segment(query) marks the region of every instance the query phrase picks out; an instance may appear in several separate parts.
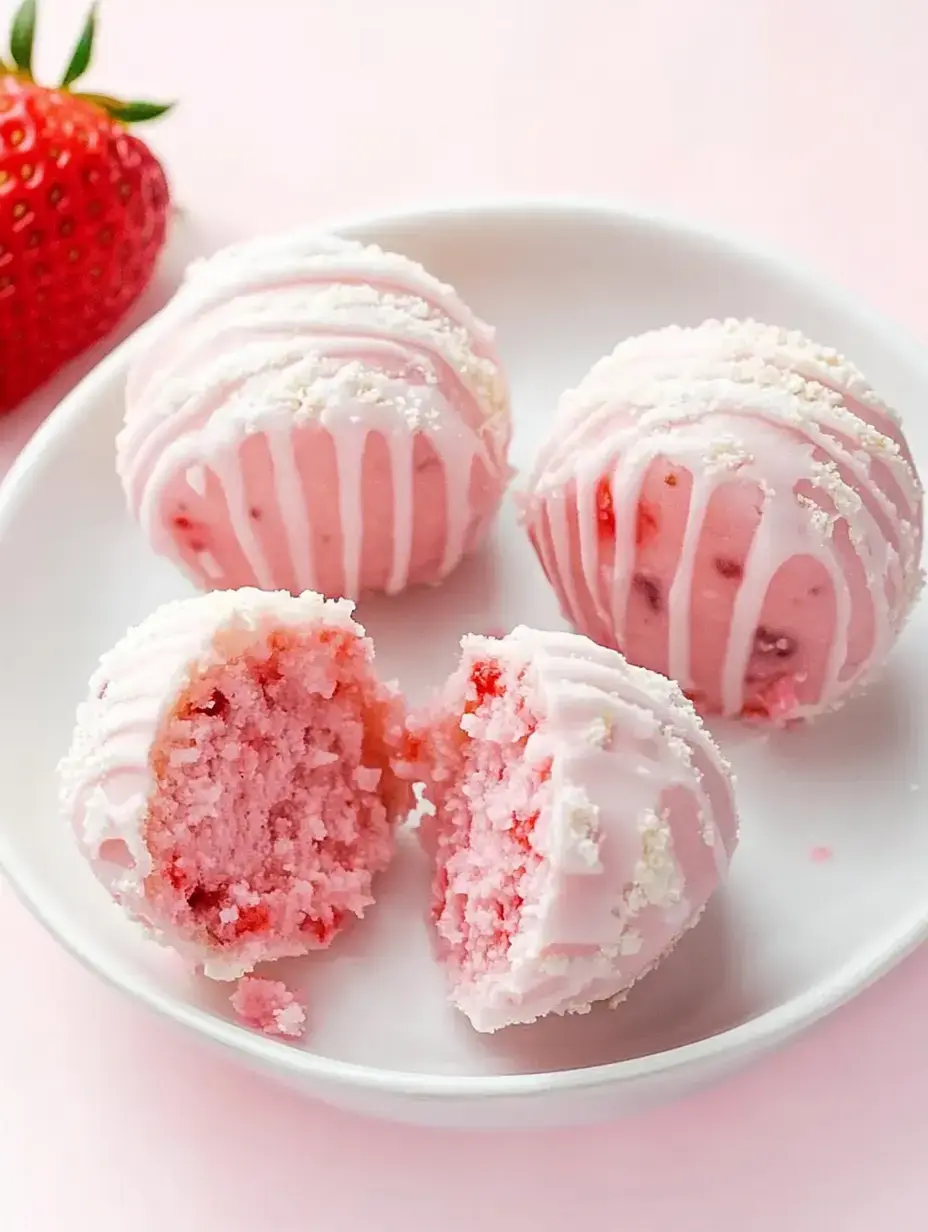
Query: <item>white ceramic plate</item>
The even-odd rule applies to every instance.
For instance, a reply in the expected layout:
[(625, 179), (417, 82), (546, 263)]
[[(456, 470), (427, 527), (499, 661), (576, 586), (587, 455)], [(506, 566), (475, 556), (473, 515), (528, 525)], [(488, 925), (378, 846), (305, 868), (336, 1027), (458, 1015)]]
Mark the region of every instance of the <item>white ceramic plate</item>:
[[(305, 1047), (274, 1042), (234, 1025), (226, 988), (187, 976), (172, 957), (136, 934), (93, 880), (56, 813), (53, 769), (69, 738), (73, 713), (98, 654), (159, 603), (187, 592), (187, 584), (150, 554), (125, 514), (113, 467), (113, 438), (120, 420), (122, 382), (136, 340), (129, 339), (74, 391), (23, 454), (0, 494), (0, 643), (5, 648), (0, 710), (0, 864), (44, 924), (87, 965), (140, 1000), (283, 1079), (337, 1104), (399, 1119), (462, 1125), (544, 1124), (610, 1117), (725, 1074), (833, 1009), (895, 963), (928, 932), (928, 827), (918, 765), (928, 766), (928, 606), (917, 611), (881, 685), (814, 729), (765, 739), (727, 730), (719, 733), (738, 771), (744, 834), (729, 887), (661, 969), (643, 983), (624, 1006), (480, 1037), (445, 1004), (423, 917), (429, 873), (409, 842), (382, 884), (378, 909), (323, 956), (287, 965), (287, 978), (306, 992), (311, 1027)], [(624, 335), (669, 322), (695, 323), (707, 316), (744, 315), (795, 326), (848, 352), (907, 417), (911, 443), (924, 468), (928, 452), (928, 357), (888, 325), (812, 275), (728, 239), (650, 216), (590, 206), (515, 204), (433, 210), (356, 222), (340, 230), (407, 253), (456, 286), (481, 315), (496, 325), (515, 394), (515, 464), (527, 465), (560, 391)], [(360, 605), (360, 616), (376, 639), (380, 664), (417, 697), (450, 669), (461, 633), (520, 622), (561, 627), (555, 603), (509, 508), (490, 551), (463, 566), (443, 588)]]

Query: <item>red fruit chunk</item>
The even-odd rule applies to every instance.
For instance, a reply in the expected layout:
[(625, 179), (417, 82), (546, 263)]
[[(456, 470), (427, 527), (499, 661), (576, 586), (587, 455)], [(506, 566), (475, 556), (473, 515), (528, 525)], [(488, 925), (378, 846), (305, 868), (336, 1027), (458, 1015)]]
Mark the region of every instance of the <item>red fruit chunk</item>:
[(660, 585), (651, 578), (637, 572), (632, 580), (635, 590), (642, 595), (651, 611), (658, 614), (663, 608)]
[(332, 921), (327, 923), (321, 919), (312, 919), (308, 918), (301, 924), (301, 931), (312, 935), (319, 944), (319, 948), (326, 948), (339, 930), (344, 920), (344, 912), (334, 911)]
[(615, 532), (615, 520), (611, 490), (608, 478), (602, 478), (599, 483), (596, 492), (596, 500), (597, 520), (600, 536), (604, 538), (614, 538)]
[(516, 845), (527, 853), (532, 850), (532, 834), (540, 815), (537, 811), (526, 817), (514, 817), (510, 833)]
[(220, 890), (208, 890), (201, 885), (197, 885), (187, 896), (187, 904), (193, 912), (203, 912), (214, 911), (221, 905), (223, 894)]
[(754, 647), (755, 653), (778, 658), (790, 658), (796, 653), (797, 647), (796, 639), (788, 635), (769, 629), (764, 626), (760, 626), (755, 630)]
[(738, 562), (725, 558), (720, 557), (715, 559), (714, 564), (716, 571), (724, 578), (728, 580), (740, 580), (743, 576), (743, 567)]
[(260, 932), (268, 926), (268, 908), (262, 904), (254, 906), (248, 906), (241, 909), (235, 924), (235, 933), (240, 936), (246, 933)]
[(501, 681), (501, 671), (497, 664), (490, 662), (477, 663), (472, 670), (471, 679), (476, 689), (478, 703), (482, 703), (488, 697), (501, 697), (504, 691)]
[[(616, 526), (613, 498), (609, 480), (605, 477), (600, 480), (596, 490), (596, 515), (600, 537), (604, 539), (614, 539)], [(654, 537), (658, 529), (658, 519), (654, 510), (648, 502), (643, 499), (638, 502), (636, 513), (636, 545), (641, 546)]]
[(636, 516), (636, 545), (641, 547), (654, 537), (658, 529), (658, 520), (653, 509), (643, 498), (638, 504)]

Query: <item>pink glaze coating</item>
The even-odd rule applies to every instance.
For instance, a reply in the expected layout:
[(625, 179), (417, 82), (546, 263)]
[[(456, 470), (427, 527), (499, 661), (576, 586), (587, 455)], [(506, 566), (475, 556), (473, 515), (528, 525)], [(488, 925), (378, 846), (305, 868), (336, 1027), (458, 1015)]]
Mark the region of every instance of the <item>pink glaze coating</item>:
[(306, 1025), (306, 1011), (291, 991), (283, 982), (255, 976), (244, 976), (238, 982), (230, 1000), (233, 1009), (242, 1022), (269, 1035), (299, 1038), (304, 1034)]
[(708, 321), (697, 328), (670, 327), (624, 341), (564, 397), (522, 497), (522, 520), (566, 616), (576, 628), (640, 664), (676, 679), (704, 712), (760, 719), (778, 725), (809, 718), (837, 706), (881, 668), (921, 588), (922, 492), (899, 421), (844, 357), (795, 333), (745, 321)]
[(363, 590), (396, 593), (412, 583), (438, 583), (481, 541), (491, 525), (510, 477), (507, 454), (511, 432), (508, 392), (490, 328), (472, 314), (454, 291), (407, 258), (333, 237), (301, 232), (239, 244), (193, 266), (178, 294), (146, 332), (146, 344), (128, 379), (125, 425), (117, 441), (117, 467), (131, 512), (156, 551), (173, 559), (201, 589), (254, 586), (357, 597)]
[(410, 719), (410, 755), (423, 775), (434, 811), (421, 820), (421, 838), (435, 862), (433, 913), (439, 952), (448, 970), (451, 998), (480, 1032), (533, 1021), (549, 1013), (584, 1012), (597, 1000), (619, 998), (657, 963), (696, 922), (725, 875), (737, 841), (737, 821), (729, 770), (691, 705), (673, 683), (576, 634), (539, 632), (519, 627), (502, 641), (480, 636), (464, 637), (462, 660), (437, 703)]
[(372, 880), (392, 859), (395, 825), (410, 808), (411, 790), (393, 771), (404, 741), (405, 710), (395, 687), (381, 684), (374, 673), (372, 645), (352, 618), (350, 601), (247, 589), (206, 595), (162, 606), (103, 657), (78, 714), (72, 746), (59, 769), (62, 807), (94, 872), (128, 914), (213, 979), (236, 979), (257, 963), (326, 947), (349, 916), (362, 916), (373, 901)]

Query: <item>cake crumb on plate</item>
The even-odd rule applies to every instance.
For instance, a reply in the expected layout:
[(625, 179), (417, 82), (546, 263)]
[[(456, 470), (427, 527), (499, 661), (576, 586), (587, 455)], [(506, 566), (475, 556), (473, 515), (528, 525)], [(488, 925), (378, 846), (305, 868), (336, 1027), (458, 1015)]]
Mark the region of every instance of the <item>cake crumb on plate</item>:
[(305, 1034), (306, 1016), (304, 1008), (283, 982), (255, 976), (245, 976), (239, 980), (230, 1000), (234, 1010), (242, 1022), (267, 1034), (298, 1038)]

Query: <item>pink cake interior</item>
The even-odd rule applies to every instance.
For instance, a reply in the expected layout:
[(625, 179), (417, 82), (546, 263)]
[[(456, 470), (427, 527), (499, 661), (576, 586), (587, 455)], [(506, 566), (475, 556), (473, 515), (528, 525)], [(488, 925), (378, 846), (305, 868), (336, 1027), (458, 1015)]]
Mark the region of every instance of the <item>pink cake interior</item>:
[(467, 677), (456, 677), (451, 696), (445, 698), (442, 714), (430, 731), (428, 760), (437, 783), (434, 840), (436, 865), (432, 910), (441, 954), (459, 987), (506, 968), (511, 941), (520, 928), (524, 904), (538, 899), (543, 861), (534, 844), (535, 829), (550, 794), (550, 766), (532, 766), (525, 761), (525, 746), (541, 717), (539, 704), (526, 680), (524, 668), (516, 669), (500, 659), (487, 657), (473, 664)]
[(153, 747), (150, 766), (157, 783), (145, 825), (145, 840), (155, 866), (146, 881), (146, 895), (157, 919), (168, 920), (187, 940), (256, 961), (326, 947), (348, 915), (360, 916), (371, 902), (372, 876), (386, 866), (392, 853), (391, 821), (406, 790), (391, 770), (392, 741), (398, 728), (395, 702), (373, 678), (360, 640), (348, 632), (322, 627), (310, 632), (279, 631), (260, 641), (240, 630), (220, 633), (215, 646), (223, 661), (192, 681), (180, 694)]

